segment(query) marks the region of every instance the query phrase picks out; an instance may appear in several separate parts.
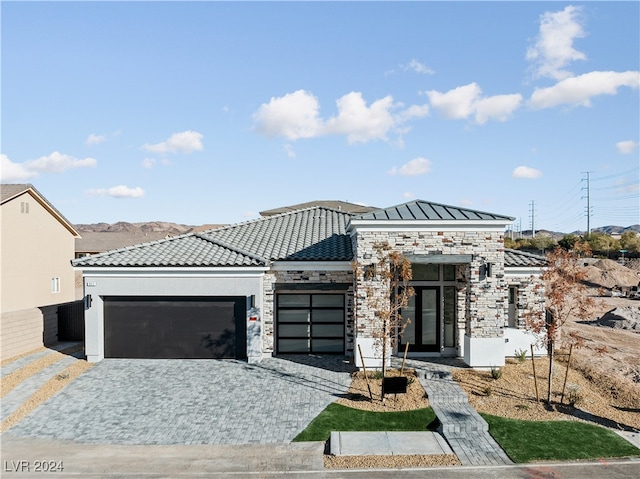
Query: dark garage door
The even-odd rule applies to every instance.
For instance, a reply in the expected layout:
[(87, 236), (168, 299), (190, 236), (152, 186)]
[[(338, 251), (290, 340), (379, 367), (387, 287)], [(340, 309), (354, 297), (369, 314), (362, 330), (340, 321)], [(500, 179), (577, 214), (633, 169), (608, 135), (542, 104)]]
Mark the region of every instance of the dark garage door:
[(231, 358), (242, 359), (246, 358), (246, 299), (242, 297), (104, 297), (104, 308), (105, 358), (143, 358), (150, 359), (173, 358)]

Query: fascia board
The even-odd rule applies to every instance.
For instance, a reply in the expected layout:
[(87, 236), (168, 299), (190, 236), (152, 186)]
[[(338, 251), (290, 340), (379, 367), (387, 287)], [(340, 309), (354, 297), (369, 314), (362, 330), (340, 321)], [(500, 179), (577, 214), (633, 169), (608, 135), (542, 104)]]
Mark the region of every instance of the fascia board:
[(271, 267), (271, 271), (352, 271), (352, 266), (351, 262), (345, 261), (277, 261), (272, 263)]
[(117, 268), (104, 267), (100, 268), (90, 267), (86, 268), (74, 267), (75, 270), (82, 271), (84, 277), (214, 277), (218, 276), (223, 277), (262, 277), (268, 269), (264, 267), (258, 268), (234, 268), (230, 267), (208, 268), (178, 268), (174, 267), (160, 268), (141, 267)]
[(544, 271), (544, 268), (536, 267), (509, 267), (505, 266), (505, 276), (508, 277), (538, 276), (542, 275)]
[(486, 220), (481, 222), (469, 220), (458, 220), (450, 221), (430, 222), (415, 220), (366, 221), (360, 220), (353, 220), (349, 227), (349, 231), (353, 233), (357, 231), (367, 232), (384, 231), (392, 230), (397, 231), (445, 231), (449, 232), (462, 231), (499, 231), (503, 232), (507, 225), (512, 223), (504, 220)]

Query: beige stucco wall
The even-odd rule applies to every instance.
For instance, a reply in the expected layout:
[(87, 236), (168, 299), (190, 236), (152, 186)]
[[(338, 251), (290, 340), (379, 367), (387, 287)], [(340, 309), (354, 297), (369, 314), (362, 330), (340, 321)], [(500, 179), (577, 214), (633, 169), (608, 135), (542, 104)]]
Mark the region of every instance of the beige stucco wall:
[[(24, 310), (31, 308), (73, 301), (75, 297), (75, 274), (70, 262), (74, 257), (75, 244), (74, 235), (33, 196), (26, 192), (21, 195), (3, 204), (0, 210), (1, 233), (0, 238), (0, 262), (1, 266), (0, 309), (2, 313)], [(60, 278), (60, 293), (51, 293), (51, 282), (54, 277)], [(28, 214), (23, 208), (22, 203), (28, 203)]]

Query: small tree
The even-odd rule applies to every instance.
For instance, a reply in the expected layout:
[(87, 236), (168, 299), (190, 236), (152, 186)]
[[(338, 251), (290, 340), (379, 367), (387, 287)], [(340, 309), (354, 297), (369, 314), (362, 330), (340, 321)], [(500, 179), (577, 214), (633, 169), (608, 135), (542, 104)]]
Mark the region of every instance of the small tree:
[(376, 256), (376, 263), (365, 265), (355, 262), (353, 266), (360, 287), (364, 288), (366, 306), (374, 312), (373, 335), (375, 347), (381, 352), (382, 362), (382, 376), (386, 376), (386, 362), (391, 350), (397, 345), (397, 339), (403, 332), (410, 320), (402, 317), (401, 310), (407, 306), (410, 298), (414, 295), (414, 289), (408, 285), (412, 275), (411, 263), (402, 253), (393, 250), (387, 242), (374, 245)]
[[(526, 319), (528, 324), (536, 333), (543, 333), (543, 337), (547, 347), (549, 362), (547, 404), (551, 404), (551, 395), (555, 346), (560, 339), (561, 327), (573, 316), (584, 319), (592, 313), (596, 305), (594, 298), (589, 296), (584, 280), (587, 272), (582, 268), (577, 260), (579, 254), (583, 255), (588, 254), (589, 248), (587, 243), (576, 242), (573, 249), (569, 251), (559, 247), (547, 254), (548, 266), (542, 276), (544, 282), (546, 303), (544, 312), (531, 312)], [(579, 338), (572, 336), (572, 341), (579, 346)]]

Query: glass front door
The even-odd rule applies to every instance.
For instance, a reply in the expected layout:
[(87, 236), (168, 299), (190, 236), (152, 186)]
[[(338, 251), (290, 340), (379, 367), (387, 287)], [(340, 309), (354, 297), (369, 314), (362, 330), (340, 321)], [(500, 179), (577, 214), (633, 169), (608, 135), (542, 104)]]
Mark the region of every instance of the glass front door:
[(401, 314), (404, 320), (410, 320), (400, 337), (399, 351), (404, 351), (406, 343), (409, 343), (409, 351), (420, 352), (440, 352), (440, 328), (439, 322), (440, 314), (439, 287), (414, 287), (415, 295), (410, 298), (409, 303), (406, 308), (402, 309)]

